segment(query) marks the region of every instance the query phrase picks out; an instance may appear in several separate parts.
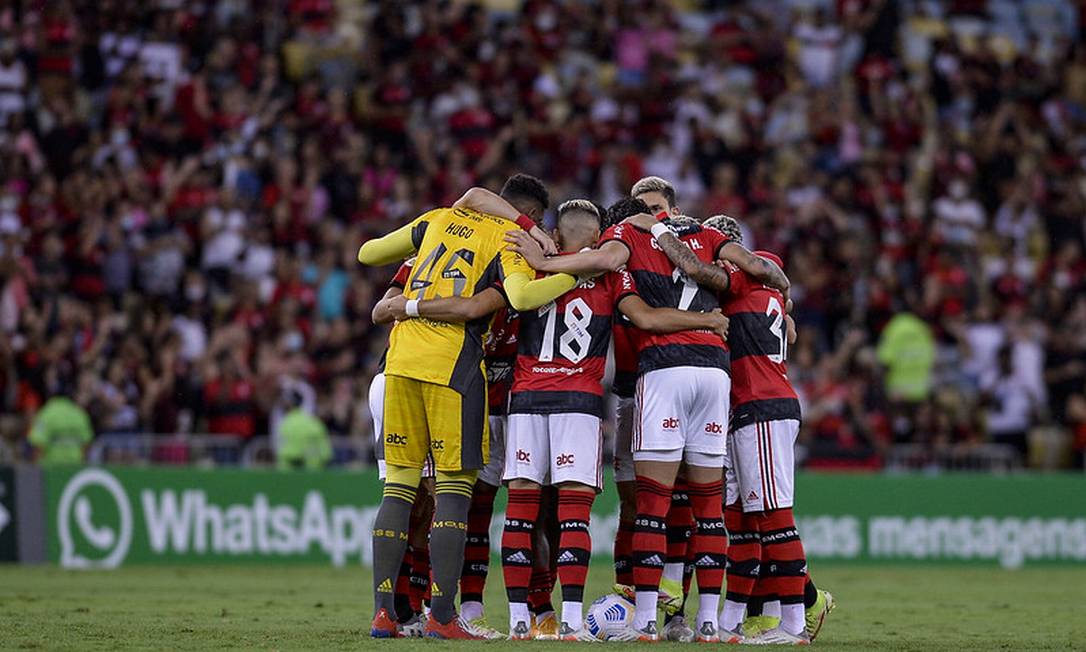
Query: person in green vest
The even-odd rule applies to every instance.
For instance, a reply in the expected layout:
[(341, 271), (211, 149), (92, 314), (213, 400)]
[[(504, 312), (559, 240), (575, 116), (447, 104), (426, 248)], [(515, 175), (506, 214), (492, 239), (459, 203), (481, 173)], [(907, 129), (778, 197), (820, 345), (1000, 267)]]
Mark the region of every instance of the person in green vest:
[(57, 395), (50, 398), (41, 408), (35, 417), (29, 437), (29, 441), (35, 449), (35, 458), (39, 463), (48, 465), (63, 464), (79, 464), (83, 462), (85, 448), (95, 435), (87, 411), (66, 396)]
[(887, 324), (880, 336), (877, 351), (878, 360), (887, 368), (886, 381), (886, 390), (891, 399), (912, 403), (921, 402), (929, 396), (932, 383), (932, 373), (936, 352), (934, 337), (931, 328), (922, 320), (909, 312), (902, 312), (894, 316)]
[(293, 407), (284, 416), (279, 425), (279, 437), (278, 466), (281, 470), (303, 468), (309, 470), (323, 469), (332, 458), (332, 446), (326, 428), (322, 421), (302, 408), (300, 394), (292, 398)]

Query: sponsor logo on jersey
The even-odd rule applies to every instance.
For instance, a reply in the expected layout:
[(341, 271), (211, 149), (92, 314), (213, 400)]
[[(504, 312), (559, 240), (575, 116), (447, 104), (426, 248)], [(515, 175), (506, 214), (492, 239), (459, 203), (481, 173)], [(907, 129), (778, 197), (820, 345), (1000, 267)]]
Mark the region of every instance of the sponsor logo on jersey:
[(516, 462), (530, 463), (530, 452), (519, 449), (516, 452)]
[(570, 368), (554, 367), (544, 367), (534, 366), (532, 369), (532, 373), (541, 374), (563, 374), (569, 376), (582, 373), (584, 372), (583, 367)]
[(392, 445), (407, 445), (407, 436), (395, 433), (388, 433), (385, 437), (385, 443)]
[(431, 441), (431, 449), (435, 451), (443, 451), (445, 446), (445, 441), (436, 439)]
[(678, 428), (680, 424), (679, 420), (673, 417), (662, 420), (662, 427), (666, 430), (674, 430)]
[(561, 467), (568, 466), (574, 464), (575, 459), (575, 455), (571, 453), (567, 454), (563, 453), (556, 457), (556, 466)]
[(705, 428), (705, 432), (709, 434), (723, 434), (723, 429), (721, 423), (711, 422), (707, 423)]
[(756, 492), (755, 491), (751, 491), (748, 495), (746, 499), (749, 502), (753, 502), (759, 500), (759, 498)]

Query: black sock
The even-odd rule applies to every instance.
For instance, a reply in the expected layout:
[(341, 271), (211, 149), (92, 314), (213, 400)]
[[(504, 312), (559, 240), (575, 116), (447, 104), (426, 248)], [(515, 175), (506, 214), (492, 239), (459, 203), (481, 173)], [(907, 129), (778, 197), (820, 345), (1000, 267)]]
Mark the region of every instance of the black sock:
[(813, 607), (817, 601), (818, 595), (818, 591), (813, 581), (808, 575), (804, 590), (804, 605), (806, 609)]
[(413, 617), (414, 613), (411, 607), (409, 598), (406, 594), (396, 593), (394, 600), (395, 609), (397, 616), (397, 621), (402, 624), (407, 622)]
[(394, 618), (399, 614), (395, 602), (395, 587), (408, 542), (408, 530), (415, 488), (396, 484), (392, 490), (386, 482), (386, 490), (373, 526), (373, 582), (375, 597), (375, 611), (385, 608)]
[(459, 486), (462, 481), (452, 480), (444, 481), (438, 480), (436, 487), (436, 503), (433, 525), (430, 536), (430, 553), (433, 578), (431, 601), (431, 612), (437, 623), (446, 624), (456, 617), (455, 600), (463, 565), (466, 539), (467, 517), (470, 506), (472, 483), (464, 483), (466, 488)]
[(747, 602), (747, 613), (748, 617), (762, 615), (764, 606), (766, 599), (764, 596), (751, 596)]

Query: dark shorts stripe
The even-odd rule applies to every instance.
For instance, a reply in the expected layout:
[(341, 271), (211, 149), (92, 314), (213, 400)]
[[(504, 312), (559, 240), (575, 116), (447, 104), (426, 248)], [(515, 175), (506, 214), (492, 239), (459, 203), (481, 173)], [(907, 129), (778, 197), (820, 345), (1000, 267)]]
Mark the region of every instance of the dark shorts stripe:
[(795, 398), (774, 398), (749, 401), (733, 406), (730, 427), (732, 432), (757, 422), (766, 422), (782, 420), (801, 420), (801, 411), (799, 401)]
[(650, 371), (667, 368), (680, 367), (706, 367), (723, 369), (730, 374), (730, 357), (728, 351), (720, 347), (697, 344), (672, 344), (666, 345), (653, 346), (640, 352), (638, 373), (642, 375)]
[(571, 391), (567, 392), (549, 391), (523, 391), (510, 394), (509, 414), (545, 414), (578, 413), (586, 414), (603, 418), (603, 397), (592, 393)]
[(488, 416), (488, 393), (484, 374), (480, 368), (475, 375), (467, 380), (464, 391), (460, 392), (462, 397), (461, 410), (461, 469), (465, 470), (482, 469), (488, 461), (483, 458), (483, 444)]

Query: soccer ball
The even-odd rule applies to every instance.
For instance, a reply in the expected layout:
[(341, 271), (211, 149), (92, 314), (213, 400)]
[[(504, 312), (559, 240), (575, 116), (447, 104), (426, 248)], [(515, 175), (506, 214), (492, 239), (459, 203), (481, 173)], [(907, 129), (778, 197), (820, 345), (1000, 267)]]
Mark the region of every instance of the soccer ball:
[(586, 629), (599, 640), (606, 641), (633, 621), (634, 605), (624, 597), (614, 594), (603, 595), (589, 606), (585, 620)]

